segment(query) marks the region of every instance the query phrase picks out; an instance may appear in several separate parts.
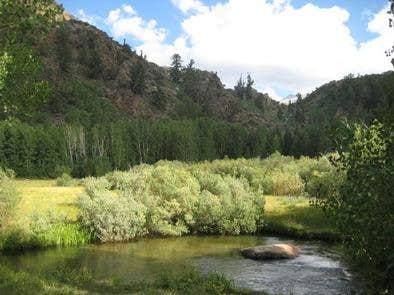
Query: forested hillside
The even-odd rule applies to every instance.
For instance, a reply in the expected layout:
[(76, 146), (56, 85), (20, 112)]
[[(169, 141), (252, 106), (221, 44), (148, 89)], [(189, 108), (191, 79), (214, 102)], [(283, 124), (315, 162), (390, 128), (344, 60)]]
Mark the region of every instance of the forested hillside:
[(280, 105), (267, 96), (248, 89), (244, 97), (238, 97), (235, 92), (225, 89), (216, 73), (201, 71), (194, 67), (194, 61), (182, 61), (180, 56), (173, 57), (173, 68), (164, 68), (149, 62), (143, 52), (137, 52), (128, 45), (116, 42), (103, 32), (88, 24), (75, 19), (65, 14), (62, 22), (47, 39), (40, 43), (37, 48), (44, 63), (46, 78), (52, 82), (56, 90), (45, 109), (47, 115), (44, 121), (75, 123), (86, 125), (112, 121), (120, 116), (126, 118), (168, 118), (177, 119), (207, 117), (222, 121), (241, 123), (250, 126), (257, 126), (262, 124), (267, 126), (275, 124), (276, 114)]
[[(39, 77), (46, 90), (27, 103), (21, 102), (16, 111), (6, 115), (0, 129), (0, 162), (2, 166), (14, 169), (19, 176), (38, 177), (56, 176), (63, 171), (70, 172), (77, 176), (100, 175), (115, 169), (125, 169), (139, 163), (153, 163), (161, 159), (195, 161), (228, 157), (232, 158), (266, 156), (276, 151), (297, 157), (303, 155), (316, 156), (334, 149), (334, 139), (332, 134), (342, 127), (344, 120), (368, 123), (393, 108), (394, 94), (394, 73), (359, 77), (350, 77), (326, 84), (295, 103), (284, 105), (273, 100), (266, 94), (259, 93), (253, 88), (254, 82), (250, 75), (240, 79), (233, 89), (225, 89), (217, 74), (197, 69), (193, 60), (184, 63), (181, 56), (174, 54), (171, 67), (165, 68), (149, 62), (143, 52), (137, 53), (129, 45), (116, 42), (105, 33), (90, 25), (63, 13), (55, 27), (38, 42), (31, 42), (35, 51), (37, 63), (42, 63), (26, 74)], [(19, 81), (10, 76), (9, 89), (17, 89), (11, 85)]]

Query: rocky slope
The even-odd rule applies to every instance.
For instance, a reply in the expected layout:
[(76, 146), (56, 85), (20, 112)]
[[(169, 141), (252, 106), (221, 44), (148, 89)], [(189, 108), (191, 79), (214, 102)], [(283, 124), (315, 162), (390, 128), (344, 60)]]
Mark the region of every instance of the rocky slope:
[(145, 56), (132, 50), (129, 46), (120, 44), (112, 39), (104, 32), (88, 24), (73, 18), (64, 14), (62, 25), (50, 35), (48, 39), (39, 46), (38, 50), (44, 62), (46, 77), (52, 81), (55, 89), (54, 95), (46, 107), (42, 120), (58, 121), (84, 121), (86, 117), (93, 123), (102, 120), (112, 120), (119, 117), (132, 118), (172, 118), (177, 119), (207, 117), (222, 121), (239, 123), (249, 126), (265, 126), (269, 128), (290, 128), (295, 125), (299, 127), (345, 119), (369, 121), (376, 117), (378, 112), (388, 108), (392, 110), (394, 98), (394, 72), (389, 72), (384, 74), (359, 77), (348, 77), (339, 81), (334, 81), (320, 87), (300, 101), (287, 105), (276, 102), (267, 95), (253, 90), (247, 98), (239, 98), (234, 90), (225, 89), (216, 73), (193, 69), (191, 82), (187, 83), (185, 74), (181, 83), (173, 83), (168, 69), (147, 61)]
[(168, 68), (161, 67), (146, 60), (144, 55), (136, 52), (126, 45), (120, 44), (112, 39), (104, 32), (88, 24), (75, 19), (66, 15), (62, 25), (43, 43), (38, 48), (45, 65), (45, 74), (55, 85), (56, 93), (47, 110), (51, 118), (60, 121), (67, 120), (69, 109), (80, 100), (84, 98), (79, 94), (69, 90), (76, 83), (82, 84), (84, 89), (94, 89), (98, 91), (91, 96), (98, 96), (118, 109), (124, 116), (132, 118), (180, 118), (198, 116), (205, 116), (229, 122), (237, 122), (253, 126), (263, 124), (269, 126), (276, 124), (278, 110), (282, 107), (267, 95), (254, 92), (252, 97), (247, 100), (240, 99), (230, 90), (225, 89), (218, 76), (214, 73), (195, 69), (194, 81), (197, 94), (191, 97), (186, 95), (182, 85), (177, 85), (171, 81)]

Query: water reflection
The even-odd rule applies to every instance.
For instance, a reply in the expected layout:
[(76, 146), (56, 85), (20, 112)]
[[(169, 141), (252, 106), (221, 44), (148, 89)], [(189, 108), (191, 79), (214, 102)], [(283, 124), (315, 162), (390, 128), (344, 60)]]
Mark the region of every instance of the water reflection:
[[(128, 281), (152, 278), (164, 272), (183, 272), (186, 267), (193, 266), (204, 273), (213, 272), (219, 272), (231, 279), (239, 286), (259, 291), (263, 290), (275, 294), (325, 294), (329, 295), (344, 294), (356, 294), (353, 278), (348, 275), (339, 257), (331, 253), (329, 247), (318, 243), (310, 243), (296, 242), (283, 239), (247, 236), (240, 237), (191, 237), (160, 239), (144, 239), (131, 243), (124, 244), (94, 245), (77, 248), (57, 249), (28, 253), (21, 255), (0, 257), (0, 263), (4, 263), (17, 270), (23, 270), (28, 272), (43, 273), (62, 267), (78, 270), (83, 269), (91, 273), (93, 277), (98, 279), (113, 278), (118, 278)], [(256, 245), (292, 242), (300, 246), (302, 250), (301, 256), (293, 260), (271, 261), (262, 262), (245, 259), (239, 255), (239, 249)]]

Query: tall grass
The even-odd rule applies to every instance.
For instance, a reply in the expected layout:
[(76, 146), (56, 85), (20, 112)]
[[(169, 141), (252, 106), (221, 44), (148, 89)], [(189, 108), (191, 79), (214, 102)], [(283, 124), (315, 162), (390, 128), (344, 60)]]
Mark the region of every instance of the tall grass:
[(183, 294), (210, 294), (214, 295), (249, 294), (266, 294), (262, 292), (251, 292), (247, 290), (236, 289), (232, 282), (228, 280), (221, 275), (212, 273), (204, 276), (192, 269), (185, 269), (185, 271), (177, 274), (165, 273), (154, 279), (149, 281), (126, 281), (114, 278), (105, 280), (96, 279), (85, 269), (69, 267), (59, 267), (54, 270), (43, 273), (31, 273), (24, 271), (18, 271), (4, 265), (0, 265), (0, 293), (5, 294)]
[(19, 225), (9, 227), (0, 234), (0, 251), (5, 253), (16, 252), (34, 249), (38, 249), (52, 247), (60, 247), (84, 245), (90, 243), (92, 240), (91, 235), (78, 224), (76, 223), (68, 223), (59, 223), (52, 226), (48, 229), (44, 231), (37, 231), (28, 227), (24, 227)]

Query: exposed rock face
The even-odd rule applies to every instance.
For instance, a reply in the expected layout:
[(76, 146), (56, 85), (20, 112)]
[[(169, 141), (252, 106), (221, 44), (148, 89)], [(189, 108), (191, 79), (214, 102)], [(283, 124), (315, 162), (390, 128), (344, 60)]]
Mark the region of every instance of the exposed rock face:
[[(179, 107), (185, 99), (184, 91), (170, 80), (168, 68), (159, 66), (148, 61), (144, 55), (115, 41), (104, 32), (87, 23), (80, 21), (66, 12), (58, 18), (65, 23), (40, 44), (40, 56), (44, 62), (46, 77), (60, 90), (65, 89), (74, 80), (88, 84), (100, 90), (102, 97), (124, 112), (130, 118), (178, 118), (184, 116), (184, 110), (179, 111)], [(243, 101), (235, 95), (233, 90), (226, 89), (216, 73), (195, 69), (193, 85), (189, 87), (189, 95), (194, 107), (199, 107), (205, 116), (218, 120), (244, 124), (250, 126), (259, 126), (263, 125), (268, 127), (276, 125), (278, 109), (285, 107), (264, 94), (253, 92), (253, 96), (247, 101)], [(136, 73), (136, 68), (142, 68), (144, 73), (144, 84), (143, 91), (135, 91), (132, 86)], [(159, 107), (152, 105), (151, 100), (159, 96), (166, 102)], [(67, 64), (67, 71), (62, 69), (59, 55), (64, 56), (65, 51), (69, 56), (62, 62)], [(92, 74), (92, 64), (98, 65), (98, 70)], [(79, 96), (71, 99), (79, 100)]]
[(244, 257), (256, 260), (284, 259), (291, 259), (295, 258), (300, 255), (301, 250), (297, 247), (293, 245), (289, 244), (274, 244), (276, 245), (260, 246), (242, 249), (241, 253)]

